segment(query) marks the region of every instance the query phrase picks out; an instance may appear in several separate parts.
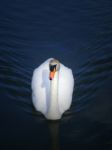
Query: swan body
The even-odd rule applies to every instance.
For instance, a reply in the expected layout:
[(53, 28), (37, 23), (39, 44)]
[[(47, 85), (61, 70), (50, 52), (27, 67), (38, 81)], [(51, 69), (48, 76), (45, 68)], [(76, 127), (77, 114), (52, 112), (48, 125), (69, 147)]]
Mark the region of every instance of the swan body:
[[(58, 61), (53, 58), (51, 58), (47, 60), (37, 68), (34, 70), (32, 80), (31, 86), (32, 88), (32, 99), (34, 106), (36, 110), (41, 112), (47, 119), (51, 120), (55, 120), (60, 119), (63, 113), (70, 108), (72, 100), (72, 97), (74, 85), (74, 80), (72, 72), (72, 70), (67, 67), (66, 67)], [(55, 72), (55, 75), (52, 73)]]

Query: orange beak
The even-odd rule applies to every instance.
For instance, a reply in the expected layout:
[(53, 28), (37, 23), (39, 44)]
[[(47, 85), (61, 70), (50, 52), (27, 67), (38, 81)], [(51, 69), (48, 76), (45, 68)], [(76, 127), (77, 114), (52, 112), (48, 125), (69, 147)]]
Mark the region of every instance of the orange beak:
[(49, 78), (51, 80), (53, 80), (56, 70), (55, 69), (52, 71), (50, 71)]

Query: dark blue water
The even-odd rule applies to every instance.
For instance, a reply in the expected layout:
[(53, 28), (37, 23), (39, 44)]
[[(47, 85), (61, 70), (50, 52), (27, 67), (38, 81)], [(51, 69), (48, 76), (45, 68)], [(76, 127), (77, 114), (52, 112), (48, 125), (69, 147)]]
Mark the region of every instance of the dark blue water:
[[(61, 150), (83, 150), (81, 149), (92, 150), (112, 150), (112, 1), (110, 0), (93, 0), (68, 0), (70, 1), (64, 0), (60, 1), (52, 0), (47, 1), (43, 0), (40, 1), (36, 0), (28, 1), (20, 0), (5, 0), (0, 2), (0, 149), (30, 149), (34, 150), (36, 149), (40, 150), (44, 149)], [(33, 70), (50, 57), (58, 58), (62, 63), (71, 68), (72, 68), (75, 79), (75, 85), (71, 109), (65, 113), (60, 121), (54, 122), (48, 122), (40, 113), (36, 112), (32, 104), (31, 93), (31, 81)]]

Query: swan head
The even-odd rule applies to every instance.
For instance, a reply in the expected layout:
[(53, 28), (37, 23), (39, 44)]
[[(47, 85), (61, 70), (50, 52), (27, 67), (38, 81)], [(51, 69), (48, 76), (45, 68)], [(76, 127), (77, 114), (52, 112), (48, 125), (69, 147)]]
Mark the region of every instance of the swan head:
[(54, 79), (55, 75), (55, 73), (59, 71), (60, 69), (60, 62), (58, 60), (54, 59), (52, 59), (49, 63), (49, 68), (50, 72), (49, 79), (52, 80)]

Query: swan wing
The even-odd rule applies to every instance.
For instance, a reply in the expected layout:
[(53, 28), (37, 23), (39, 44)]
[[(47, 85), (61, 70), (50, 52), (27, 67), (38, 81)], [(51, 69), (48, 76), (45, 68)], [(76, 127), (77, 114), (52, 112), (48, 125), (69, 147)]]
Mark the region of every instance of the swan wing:
[(44, 114), (46, 113), (47, 109), (47, 100), (48, 96), (47, 93), (49, 93), (50, 81), (48, 80), (49, 76), (49, 61), (53, 58), (49, 59), (42, 64), (37, 68), (34, 70), (32, 80), (32, 97), (33, 103), (35, 107), (35, 109), (39, 111)]
[(58, 99), (59, 109), (61, 114), (65, 112), (64, 111), (68, 110), (70, 108), (72, 100), (72, 97), (74, 85), (74, 79), (73, 77), (72, 70), (68, 68), (61, 64), (61, 66), (59, 74), (59, 84)]

